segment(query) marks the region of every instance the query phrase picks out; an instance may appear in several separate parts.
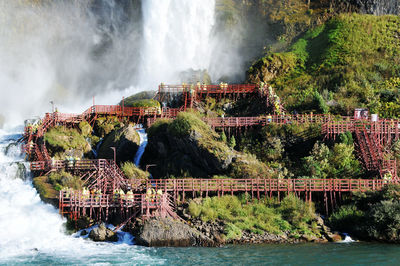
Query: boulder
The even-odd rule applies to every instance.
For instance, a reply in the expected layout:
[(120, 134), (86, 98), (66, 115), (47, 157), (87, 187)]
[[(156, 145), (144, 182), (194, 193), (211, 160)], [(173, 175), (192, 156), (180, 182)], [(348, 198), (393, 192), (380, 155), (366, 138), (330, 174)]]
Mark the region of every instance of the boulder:
[(332, 242), (338, 242), (343, 240), (340, 234), (334, 233), (328, 233), (327, 236), (328, 240)]
[(198, 231), (192, 228), (188, 225), (178, 220), (175, 220), (171, 218), (153, 218), (144, 222), (144, 223), (140, 228), (135, 234), (135, 239), (137, 244), (150, 247), (165, 246), (183, 247), (190, 246), (213, 246), (215, 245), (213, 241)]
[(98, 227), (92, 230), (89, 234), (89, 238), (94, 241), (107, 241), (114, 242), (118, 241), (118, 237), (116, 233), (106, 227), (104, 223), (101, 223)]
[(132, 160), (135, 154), (138, 149), (140, 141), (140, 137), (136, 131), (133, 124), (128, 125), (123, 127), (119, 129), (113, 131), (104, 138), (103, 142), (99, 148), (98, 154), (98, 158), (113, 159), (113, 151), (110, 147), (116, 147), (117, 158), (117, 162), (123, 162), (127, 161)]

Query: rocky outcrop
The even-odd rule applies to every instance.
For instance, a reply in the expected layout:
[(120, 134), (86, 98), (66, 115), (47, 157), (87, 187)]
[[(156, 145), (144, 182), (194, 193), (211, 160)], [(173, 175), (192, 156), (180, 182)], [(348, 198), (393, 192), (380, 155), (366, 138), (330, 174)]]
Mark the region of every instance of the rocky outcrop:
[(93, 229), (89, 234), (89, 238), (94, 241), (105, 241), (114, 242), (118, 241), (118, 237), (116, 233), (106, 227), (104, 223), (100, 223), (99, 227)]
[(142, 159), (144, 164), (155, 164), (155, 166), (149, 169), (153, 176), (166, 176), (170, 175), (179, 176), (186, 174), (193, 177), (201, 177), (224, 174), (228, 171), (228, 167), (232, 162), (235, 156), (234, 152), (227, 150), (224, 157), (218, 157), (206, 149), (199, 146), (198, 141), (200, 137), (196, 132), (186, 137), (178, 137), (167, 133), (165, 134), (158, 134), (155, 136), (150, 136), (148, 145)]
[(103, 142), (99, 149), (98, 158), (113, 159), (113, 151), (110, 147), (116, 147), (117, 159), (116, 157), (118, 163), (127, 161), (132, 160), (139, 146), (140, 138), (138, 134), (135, 129), (133, 123), (123, 127), (119, 129), (113, 131), (105, 137)]
[(368, 14), (378, 15), (395, 14), (400, 14), (400, 2), (397, 0), (384, 0), (386, 1), (378, 0), (353, 0), (354, 4), (361, 9), (359, 10)]
[[(292, 235), (288, 232), (280, 234), (276, 234), (265, 232), (261, 234), (245, 231), (243, 231), (240, 238), (236, 239), (227, 239), (224, 237), (225, 229), (225, 223), (222, 221), (212, 221), (204, 222), (198, 219), (191, 221), (192, 226), (197, 230), (213, 240), (217, 245), (228, 244), (244, 244), (249, 243), (253, 244), (264, 243), (288, 243), (311, 242), (337, 242), (342, 240), (342, 236), (336, 232), (332, 233), (329, 227), (325, 226), (322, 218), (318, 216), (316, 219), (321, 236), (311, 235), (306, 235), (296, 236)], [(191, 219), (185, 213), (185, 217)]]
[(152, 219), (145, 221), (144, 224), (140, 225), (138, 230), (134, 232), (136, 244), (152, 247), (163, 246), (185, 247), (186, 246), (213, 246), (216, 244), (212, 240), (183, 222), (169, 218), (152, 218)]
[(258, 84), (262, 82), (268, 83), (274, 79), (278, 76), (289, 72), (295, 66), (296, 62), (296, 58), (289, 53), (276, 53), (262, 58), (255, 62), (246, 73), (247, 78), (247, 82), (251, 83)]
[(162, 177), (166, 176), (203, 178), (218, 175), (224, 175), (236, 178), (256, 178), (260, 176), (269, 176), (269, 168), (263, 163), (253, 156), (236, 151), (228, 146), (226, 141), (222, 140), (220, 136), (202, 121), (200, 117), (194, 114), (181, 112), (176, 119), (171, 122), (165, 121), (154, 125), (148, 130), (149, 136), (149, 141), (142, 159), (142, 165), (153, 164), (149, 170), (153, 176)]

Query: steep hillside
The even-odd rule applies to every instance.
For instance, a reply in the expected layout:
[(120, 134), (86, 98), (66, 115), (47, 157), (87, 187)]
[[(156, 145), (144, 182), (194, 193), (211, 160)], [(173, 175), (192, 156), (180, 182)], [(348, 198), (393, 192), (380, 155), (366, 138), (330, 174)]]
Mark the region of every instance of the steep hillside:
[(357, 107), (367, 107), (373, 112), (379, 112), (382, 117), (394, 117), (398, 115), (400, 107), (397, 103), (399, 95), (400, 83), (400, 48), (400, 16), (378, 16), (354, 14), (341, 14), (331, 19), (324, 24), (309, 31), (284, 52), (268, 54), (254, 63), (247, 73), (248, 81), (256, 83), (261, 81), (270, 83), (278, 89), (278, 93), (284, 99), (290, 111), (315, 112), (330, 112), (342, 114), (349, 114)]

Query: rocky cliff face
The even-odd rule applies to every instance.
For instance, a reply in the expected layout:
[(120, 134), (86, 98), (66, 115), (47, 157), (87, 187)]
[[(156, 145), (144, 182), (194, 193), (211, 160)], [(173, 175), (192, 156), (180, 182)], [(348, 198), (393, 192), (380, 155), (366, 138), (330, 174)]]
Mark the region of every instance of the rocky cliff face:
[(160, 134), (150, 137), (146, 151), (142, 159), (144, 164), (155, 164), (155, 166), (148, 169), (152, 172), (153, 176), (169, 176), (167, 175), (181, 176), (185, 174), (194, 177), (203, 177), (222, 174), (226, 173), (234, 157), (233, 152), (228, 152), (224, 158), (219, 158), (205, 149), (199, 146), (198, 141), (199, 136), (194, 132), (193, 134), (187, 137), (179, 137), (168, 134)]
[(400, 1), (398, 0), (354, 0), (353, 2), (359, 7), (362, 12), (369, 14), (377, 15), (396, 14), (400, 14)]
[(130, 124), (122, 128), (113, 131), (105, 137), (103, 142), (99, 149), (98, 157), (100, 158), (113, 159), (113, 151), (110, 147), (116, 147), (117, 157), (117, 162), (123, 162), (128, 161), (133, 159), (138, 148), (139, 147), (140, 139), (133, 125)]
[(168, 218), (154, 218), (146, 221), (143, 225), (139, 226), (139, 230), (136, 232), (134, 232), (136, 243), (140, 245), (148, 246), (152, 247), (163, 246), (172, 246), (176, 247), (191, 246), (212, 246), (215, 244), (212, 240), (196, 230), (190, 227), (186, 224), (180, 221), (175, 220)]

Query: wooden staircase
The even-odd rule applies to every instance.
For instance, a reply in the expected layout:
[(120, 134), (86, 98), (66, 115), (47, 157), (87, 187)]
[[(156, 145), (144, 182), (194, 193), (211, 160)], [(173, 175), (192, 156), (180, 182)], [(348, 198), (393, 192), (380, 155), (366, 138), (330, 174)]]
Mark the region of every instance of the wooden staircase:
[(386, 178), (389, 173), (393, 179), (397, 179), (397, 169), (396, 160), (387, 159), (389, 156), (389, 154), (385, 153), (377, 135), (378, 133), (373, 131), (372, 127), (368, 128), (367, 129), (367, 125), (361, 123), (355, 126), (355, 132), (357, 140), (357, 147), (365, 168), (366, 170), (374, 172), (378, 172), (381, 178)]

